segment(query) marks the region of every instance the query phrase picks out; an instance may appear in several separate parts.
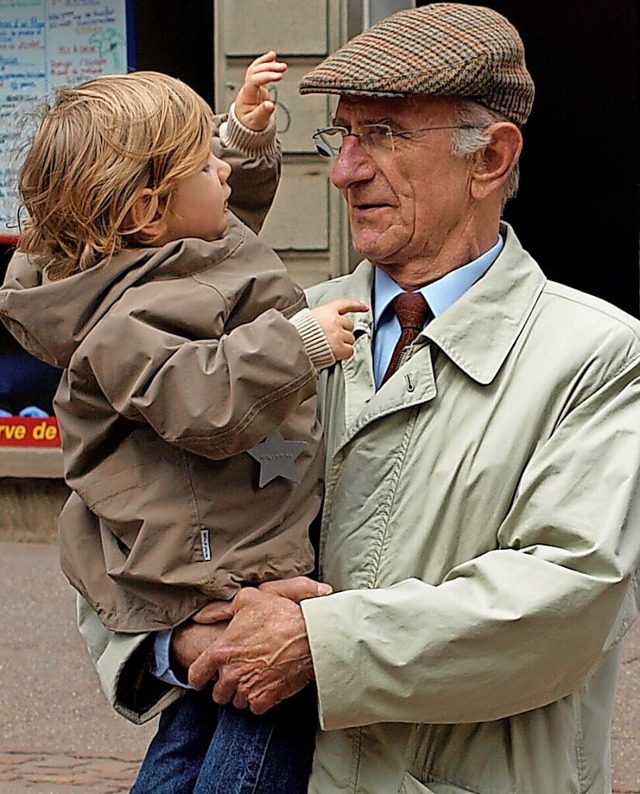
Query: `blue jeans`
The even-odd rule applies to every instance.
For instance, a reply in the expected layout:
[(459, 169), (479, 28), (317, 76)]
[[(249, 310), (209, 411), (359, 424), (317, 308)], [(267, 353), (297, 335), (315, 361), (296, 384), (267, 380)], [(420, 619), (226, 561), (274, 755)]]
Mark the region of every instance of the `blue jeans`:
[(314, 746), (316, 726), (316, 696), (314, 686), (308, 688), (260, 716), (230, 706), (216, 707), (209, 690), (203, 692), (189, 691), (162, 713), (157, 732), (150, 744), (130, 794), (306, 794)]

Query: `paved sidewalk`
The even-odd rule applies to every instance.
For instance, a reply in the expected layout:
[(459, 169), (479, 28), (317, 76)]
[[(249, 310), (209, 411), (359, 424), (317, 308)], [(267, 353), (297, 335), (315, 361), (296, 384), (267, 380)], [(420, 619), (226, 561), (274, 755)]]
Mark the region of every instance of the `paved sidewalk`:
[(113, 712), (99, 686), (98, 680), (82, 640), (75, 627), (75, 604), (73, 592), (59, 570), (57, 547), (53, 544), (0, 542), (0, 746), (0, 794), (123, 794), (129, 790), (138, 765), (154, 729), (154, 724), (135, 726)]
[[(139, 762), (154, 730), (154, 724), (136, 727), (112, 712), (100, 690), (97, 678), (82, 642), (75, 628), (74, 595), (59, 571), (56, 545), (0, 541), (0, 756), (0, 794), (127, 794)], [(615, 785), (613, 790), (621, 794), (640, 794), (640, 626), (638, 622), (625, 645), (625, 659), (621, 676), (616, 717), (612, 732)]]

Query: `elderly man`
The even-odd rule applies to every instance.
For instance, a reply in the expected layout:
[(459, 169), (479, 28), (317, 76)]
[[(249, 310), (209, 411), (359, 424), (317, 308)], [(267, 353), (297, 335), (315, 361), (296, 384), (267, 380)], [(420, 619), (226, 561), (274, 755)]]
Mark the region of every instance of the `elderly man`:
[[(640, 322), (603, 301), (549, 281), (501, 217), (505, 201), (516, 192), (523, 126), (532, 107), (534, 89), (517, 31), (499, 14), (483, 7), (437, 3), (390, 16), (350, 42), (310, 72), (300, 83), (301, 93), (331, 93), (339, 97), (332, 126), (315, 134), (320, 153), (336, 157), (331, 178), (347, 202), (354, 248), (364, 259), (354, 273), (314, 288), (309, 295), (316, 303), (347, 296), (369, 303), (372, 312), (355, 317), (355, 355), (322, 374), (319, 384), (327, 451), (325, 505), (319, 546), (321, 579), (333, 586), (334, 594), (302, 600), (303, 583), (241, 591), (228, 611), (215, 604), (173, 634), (174, 665), (188, 667), (191, 684), (201, 687), (214, 678), (213, 699), (263, 711), (312, 682), (317, 688), (320, 724), (309, 791), (315, 794), (462, 794), (608, 794), (611, 790), (609, 739), (621, 640), (637, 614), (639, 598)], [(86, 609), (81, 620), (106, 686), (121, 711), (142, 720), (176, 695), (147, 676), (135, 677), (145, 653), (145, 637), (107, 636)], [(225, 630), (206, 622), (233, 616)], [(550, 231), (541, 209), (541, 235)]]

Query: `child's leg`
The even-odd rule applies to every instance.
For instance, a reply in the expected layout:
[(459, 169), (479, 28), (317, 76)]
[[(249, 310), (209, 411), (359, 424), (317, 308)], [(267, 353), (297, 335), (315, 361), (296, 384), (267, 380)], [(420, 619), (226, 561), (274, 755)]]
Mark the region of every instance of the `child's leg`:
[(158, 729), (150, 744), (130, 794), (191, 794), (215, 731), (218, 711), (209, 691), (205, 692), (187, 691), (184, 696), (170, 706), (161, 714)]
[(208, 753), (203, 763), (193, 794), (306, 794), (315, 740), (317, 716), (315, 687), (308, 687), (300, 693), (260, 716), (253, 715), (248, 709), (239, 710), (231, 706), (220, 708), (218, 724)]

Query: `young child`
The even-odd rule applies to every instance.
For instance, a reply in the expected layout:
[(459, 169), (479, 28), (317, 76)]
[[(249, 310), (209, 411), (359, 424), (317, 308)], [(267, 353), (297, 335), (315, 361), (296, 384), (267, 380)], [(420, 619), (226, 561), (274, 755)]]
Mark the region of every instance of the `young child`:
[[(217, 120), (203, 100), (181, 81), (155, 72), (102, 77), (58, 92), (56, 102), (45, 110), (20, 175), (20, 195), (29, 216), (0, 294), (0, 317), (28, 351), (63, 370), (54, 405), (62, 436), (65, 477), (72, 492), (59, 518), (61, 564), (67, 577), (109, 628), (119, 632), (156, 631), (176, 627), (212, 599), (230, 599), (241, 586), (308, 573), (314, 568), (308, 528), (320, 508), (322, 478), (321, 431), (316, 418), (316, 370), (352, 354), (353, 336), (348, 312), (366, 310), (363, 304), (341, 300), (310, 312), (279, 259), (250, 229), (228, 212), (231, 167), (211, 150), (231, 154), (242, 167), (233, 174), (255, 227), (262, 221), (274, 194), (279, 164), (267, 84), (281, 79), (287, 67), (269, 52), (250, 64), (236, 102), (215, 141)], [(209, 693), (190, 692), (165, 713), (133, 792), (305, 793), (315, 726), (312, 692), (261, 717), (225, 706), (217, 716)]]

